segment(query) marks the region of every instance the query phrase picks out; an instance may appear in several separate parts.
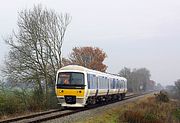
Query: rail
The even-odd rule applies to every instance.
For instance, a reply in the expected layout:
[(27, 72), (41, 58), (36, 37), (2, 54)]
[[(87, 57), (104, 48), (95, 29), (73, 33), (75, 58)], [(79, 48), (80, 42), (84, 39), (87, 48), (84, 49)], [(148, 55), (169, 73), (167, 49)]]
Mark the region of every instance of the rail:
[[(37, 113), (30, 115), (18, 117), (4, 120), (1, 120), (0, 123), (5, 123), (14, 122), (19, 123), (17, 122), (30, 123), (35, 123), (45, 121), (51, 120), (56, 118), (60, 118), (66, 116), (79, 112), (92, 109), (103, 106), (111, 104), (118, 102), (120, 101), (113, 101), (108, 103), (103, 103), (92, 105), (87, 106), (89, 107), (79, 108), (71, 108), (67, 109), (61, 108), (63, 109), (57, 109), (43, 112), (39, 113)], [(125, 98), (121, 101), (126, 100), (140, 96), (145, 95), (151, 93), (153, 93), (151, 92), (153, 91), (139, 94), (130, 94), (125, 97)]]

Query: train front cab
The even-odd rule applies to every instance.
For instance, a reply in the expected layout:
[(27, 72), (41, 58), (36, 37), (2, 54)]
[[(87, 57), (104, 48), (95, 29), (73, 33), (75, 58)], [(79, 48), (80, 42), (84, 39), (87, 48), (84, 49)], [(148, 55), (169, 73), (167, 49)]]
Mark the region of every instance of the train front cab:
[(60, 71), (57, 76), (56, 89), (56, 93), (59, 103), (63, 107), (84, 107), (86, 103), (86, 101), (85, 97), (87, 88), (86, 83), (87, 83), (85, 77), (86, 79), (86, 75), (85, 73), (76, 71), (77, 72), (72, 71), (74, 72), (67, 71), (65, 72)]

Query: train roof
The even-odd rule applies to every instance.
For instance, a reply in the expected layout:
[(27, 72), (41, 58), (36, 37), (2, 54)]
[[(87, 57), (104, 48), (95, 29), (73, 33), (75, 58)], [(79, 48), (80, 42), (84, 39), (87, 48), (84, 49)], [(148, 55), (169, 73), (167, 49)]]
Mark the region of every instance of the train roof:
[(120, 78), (126, 80), (124, 77), (119, 77), (121, 76), (109, 73), (106, 73), (94, 70), (89, 69), (82, 66), (76, 65), (70, 65), (63, 67), (58, 70), (58, 72), (63, 71), (67, 71), (65, 70), (69, 71), (73, 70), (72, 71), (74, 70), (75, 71), (80, 71), (90, 73), (99, 74), (107, 76), (107, 75), (110, 76)]

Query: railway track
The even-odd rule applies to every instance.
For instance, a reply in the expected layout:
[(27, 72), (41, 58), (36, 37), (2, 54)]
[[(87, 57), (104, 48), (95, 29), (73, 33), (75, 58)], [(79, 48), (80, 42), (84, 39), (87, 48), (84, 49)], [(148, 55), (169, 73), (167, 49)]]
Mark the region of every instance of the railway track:
[[(115, 101), (108, 103), (104, 103), (92, 105), (89, 106), (84, 108), (75, 108), (61, 109), (57, 109), (43, 112), (39, 113), (37, 113), (30, 115), (18, 117), (4, 120), (1, 120), (0, 123), (10, 123), (8, 122), (14, 123), (12, 122), (17, 123), (34, 123), (46, 121), (51, 120), (56, 118), (60, 118), (66, 116), (79, 112), (92, 109), (114, 103), (118, 102), (120, 101)], [(145, 95), (153, 92), (145, 92), (147, 93), (139, 94), (134, 94), (128, 95), (121, 101), (126, 100), (140, 96)]]

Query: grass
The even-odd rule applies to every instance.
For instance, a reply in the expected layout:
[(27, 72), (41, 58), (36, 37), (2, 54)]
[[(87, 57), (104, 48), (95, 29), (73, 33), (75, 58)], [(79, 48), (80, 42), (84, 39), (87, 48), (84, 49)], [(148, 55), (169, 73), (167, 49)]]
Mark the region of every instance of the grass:
[(41, 111), (43, 111), (51, 109), (51, 107), (56, 106), (57, 104), (56, 100), (51, 98), (57, 98), (55, 97), (50, 95), (49, 98), (50, 96), (52, 97), (48, 99), (55, 102), (51, 103), (49, 100), (49, 105), (46, 105), (45, 101), (44, 96), (40, 95), (37, 91), (35, 91), (24, 89), (25, 90), (19, 89), (15, 89), (7, 88), (5, 89), (0, 89), (0, 120), (15, 117), (17, 116), (29, 114)]
[(179, 120), (180, 122), (180, 107), (178, 108), (177, 109), (173, 111), (173, 116), (177, 119), (175, 120)]
[(180, 121), (180, 107), (178, 107), (178, 103), (180, 102), (173, 101), (165, 102), (161, 102), (157, 101), (154, 95), (149, 95), (145, 97), (145, 98), (137, 100), (136, 102), (132, 102), (127, 104), (121, 105), (118, 106), (120, 107), (114, 107), (111, 109), (107, 109), (106, 111), (96, 114), (93, 117), (87, 118), (82, 121), (76, 121), (79, 123), (179, 123)]

